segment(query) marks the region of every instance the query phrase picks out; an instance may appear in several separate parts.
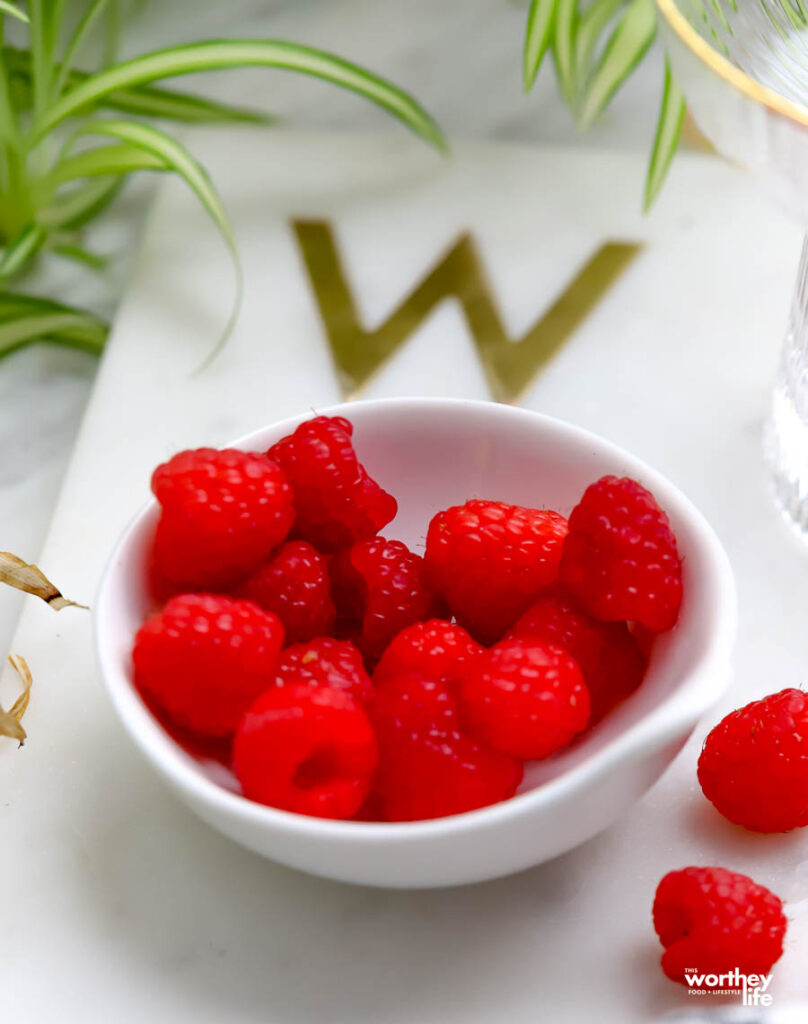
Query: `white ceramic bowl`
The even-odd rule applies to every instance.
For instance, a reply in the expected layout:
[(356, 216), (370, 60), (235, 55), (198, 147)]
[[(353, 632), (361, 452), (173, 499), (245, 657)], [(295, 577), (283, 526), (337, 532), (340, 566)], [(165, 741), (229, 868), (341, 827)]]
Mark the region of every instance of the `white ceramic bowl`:
[[(400, 512), (384, 533), (422, 549), (429, 518), (438, 510), (477, 497), (552, 508), (567, 514), (589, 483), (606, 473), (634, 476), (650, 488), (669, 515), (684, 558), (684, 602), (678, 627), (657, 640), (642, 688), (574, 746), (549, 760), (528, 765), (523, 785), (516, 797), (494, 806), (448, 818), (415, 823), (387, 824), (325, 821), (276, 810), (243, 799), (219, 765), (199, 763), (174, 743), (148, 711), (132, 684), (131, 649), (133, 637), (146, 612), (145, 554), (158, 513), (154, 501), (139, 513), (118, 544), (103, 578), (95, 612), (98, 652), (104, 680), (121, 721), (143, 754), (181, 799), (214, 828), (260, 854), (305, 871), (343, 881), (388, 887), (435, 887), (474, 882), (516, 872), (566, 851), (606, 828), (653, 784), (690, 734), (699, 717), (719, 697), (728, 680), (736, 619), (736, 601), (731, 568), (718, 539), (696, 508), (664, 477), (617, 447), (576, 427), (518, 408), (483, 402), (410, 398), (350, 403), (324, 412), (347, 416), (354, 423), (356, 448), (371, 474), (398, 497)], [(312, 413), (259, 430), (235, 443), (240, 448), (263, 451)]]

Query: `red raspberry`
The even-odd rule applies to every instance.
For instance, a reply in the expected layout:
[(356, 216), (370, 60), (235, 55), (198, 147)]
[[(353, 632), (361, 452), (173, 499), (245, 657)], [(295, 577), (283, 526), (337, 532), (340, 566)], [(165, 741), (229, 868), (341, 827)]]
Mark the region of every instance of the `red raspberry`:
[(272, 446), (267, 454), (281, 466), (291, 481), (294, 491), (297, 514), (295, 533), (314, 544), (319, 550), (331, 552), (371, 537), (395, 517), (397, 506), (395, 499), (370, 478), (357, 458), (351, 439), (353, 425), (341, 417), (317, 417), (302, 424), (291, 434)]
[(452, 507), (434, 516), (428, 530), (425, 558), (428, 581), (438, 595), (444, 598), (453, 614), (481, 642), (490, 643), (500, 638), (544, 587), (555, 581), (567, 528), (566, 519), (554, 512), (529, 509), (493, 501), (471, 500), (464, 505)]
[(310, 641), (293, 645), (283, 651), (277, 665), (275, 681), (280, 686), (302, 683), (323, 687), (330, 687), (347, 693), (362, 705), (372, 698), (374, 691), (373, 686), (364, 666), (361, 654), (353, 644), (346, 640), (339, 640), (328, 637), (321, 637)]
[(682, 569), (676, 541), (667, 518), (650, 492), (631, 479), (607, 476), (588, 487), (569, 519), (569, 531), (561, 564), (561, 578), (587, 611), (596, 618), (608, 621), (636, 620), (655, 633), (671, 629), (678, 617), (682, 596)]
[(484, 649), (460, 626), (440, 619), (432, 619), (425, 622), (418, 622), (400, 632), (387, 647), (374, 672), (374, 682), (377, 686), (384, 680), (404, 673), (422, 672), (433, 678), (458, 684)]
[(705, 795), (725, 817), (737, 824), (758, 832), (785, 832), (808, 824), (808, 695), (797, 689), (786, 689), (760, 700), (752, 702), (726, 716), (707, 736), (698, 764), (698, 778)]
[(287, 643), (297, 643), (330, 633), (333, 629), (336, 615), (330, 592), (330, 581), (326, 559), (305, 541), (290, 541), (285, 544), (238, 589), (239, 595), (278, 615), (285, 628)]
[(448, 683), (417, 671), (411, 671), (388, 677), (377, 686), (372, 705), (372, 719), (381, 742), (396, 742), (403, 738), (418, 739), (428, 734), (443, 735), (459, 731), (461, 727), (459, 707)]
[(343, 635), (351, 637), (362, 652), (368, 664), (374, 664), (390, 641), (404, 628), (430, 615), (433, 609), (433, 599), (423, 580), (423, 560), (400, 542), (377, 537), (359, 543), (335, 556), (331, 564), (333, 594), (338, 616), (337, 629)]
[(382, 819), (389, 821), (407, 821), (431, 819), (462, 813), (500, 802), (513, 796), (522, 779), (523, 769), (521, 762), (504, 754), (484, 748), (466, 735), (454, 732), (445, 735), (427, 734), (417, 740), (405, 739), (382, 746), (372, 804)]
[(508, 637), (529, 637), (556, 644), (569, 652), (578, 663), (590, 696), (590, 726), (599, 721), (617, 704), (637, 689), (642, 680), (645, 669), (645, 658), (639, 646), (624, 623), (604, 623), (591, 618), (563, 588), (550, 588), (525, 612), (508, 633)]
[(580, 668), (570, 654), (556, 645), (537, 640), (516, 638), (502, 641), (481, 656), (461, 685), (460, 694), (464, 719), (475, 736), (494, 749), (527, 759), (544, 758), (568, 744), (587, 725), (590, 711), (589, 697)]
[(235, 729), (239, 720), (254, 699), (272, 684), (283, 639), (283, 627), (275, 615), (265, 612), (250, 602), (214, 595), (181, 595), (171, 599), (162, 611), (150, 618), (136, 634), (133, 653), (136, 685), (170, 715), (178, 724), (196, 732), (212, 736), (226, 736)]
[(485, 748), (460, 731), (460, 715), (457, 703), (446, 682), (432, 679), (423, 673), (413, 672), (387, 678), (378, 687), (372, 707), (372, 717), (379, 745), (379, 765), (370, 802), (372, 810), (385, 821), (421, 820), (465, 812), (507, 799), (515, 793), (523, 774), (521, 761)]
[(282, 470), (265, 456), (231, 449), (220, 450), (205, 448), (181, 452), (155, 470), (152, 477), (152, 489), (162, 508), (154, 545), (154, 570), (177, 587), (197, 590), (227, 588), (253, 571), (288, 534), (294, 519), (291, 489)]
[(360, 810), (369, 792), (377, 760), (377, 747), (373, 730), (365, 712), (348, 694), (331, 688), (311, 686), (291, 686), (271, 689), (259, 697), (244, 716), (236, 733), (233, 750), (234, 771), (247, 798), (281, 809), (318, 817), (337, 819), (350, 818)]
[(738, 971), (742, 974), (766, 974), (782, 954), (786, 923), (780, 898), (748, 877), (717, 867), (688, 867), (665, 875), (657, 888), (653, 909), (654, 927), (665, 950), (661, 961), (663, 971), (671, 980), (686, 984), (685, 974), (720, 974)]

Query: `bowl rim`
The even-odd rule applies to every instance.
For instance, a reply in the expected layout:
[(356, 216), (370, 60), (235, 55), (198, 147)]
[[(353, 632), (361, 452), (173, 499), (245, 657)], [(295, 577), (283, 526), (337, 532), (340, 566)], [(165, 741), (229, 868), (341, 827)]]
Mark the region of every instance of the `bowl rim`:
[[(694, 524), (706, 556), (705, 563), (716, 591), (714, 632), (696, 667), (683, 678), (679, 686), (648, 713), (586, 759), (533, 788), (498, 803), (456, 815), (423, 821), (387, 823), (321, 819), (258, 804), (217, 784), (187, 762), (187, 756), (151, 714), (124, 672), (118, 671), (107, 621), (110, 598), (117, 585), (117, 563), (145, 517), (156, 508), (154, 497), (139, 509), (119, 537), (103, 571), (93, 608), (96, 653), (104, 686), (123, 727), (143, 755), (175, 788), (188, 794), (195, 803), (241, 822), (302, 837), (317, 837), (339, 842), (406, 842), (494, 827), (511, 818), (517, 818), (564, 801), (627, 758), (640, 756), (689, 735), (701, 715), (715, 703), (728, 686), (737, 619), (737, 597), (733, 573), (725, 550), (710, 524), (685, 494), (664, 475), (619, 446), (597, 434), (560, 419), (519, 407), (481, 400), (423, 397), (402, 397), (343, 402), (316, 411), (318, 415), (348, 415), (357, 408), (415, 407), (441, 409), (469, 406), (487, 414), (516, 419), (566, 435), (569, 440), (597, 450), (630, 468), (630, 472), (642, 477), (652, 490), (665, 492), (665, 505), (675, 504), (678, 515)], [(243, 434), (226, 446), (250, 448), (255, 439), (269, 430), (287, 433), (313, 415), (310, 410)]]
[(764, 85), (741, 69), (712, 46), (698, 32), (679, 9), (675, 0), (655, 0), (658, 9), (670, 28), (682, 43), (705, 65), (728, 84), (756, 103), (766, 108), (771, 112), (803, 127), (808, 127), (808, 108), (795, 103), (773, 89)]

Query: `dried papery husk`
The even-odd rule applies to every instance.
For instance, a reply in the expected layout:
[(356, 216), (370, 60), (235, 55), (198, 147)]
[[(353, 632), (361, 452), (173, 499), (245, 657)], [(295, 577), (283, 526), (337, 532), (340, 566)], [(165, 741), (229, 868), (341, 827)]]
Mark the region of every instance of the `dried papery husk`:
[(70, 606), (86, 609), (86, 606), (65, 598), (62, 594), (37, 566), (30, 564), (8, 552), (0, 552), (0, 582), (27, 593), (38, 597), (56, 611)]
[(32, 682), (32, 676), (28, 665), (25, 659), (19, 655), (11, 654), (8, 660), (18, 675), (23, 685), (23, 690), (10, 709), (6, 712), (0, 705), (0, 735), (17, 740), (21, 747), (26, 739), (26, 732), (21, 723), (22, 718), (28, 706)]

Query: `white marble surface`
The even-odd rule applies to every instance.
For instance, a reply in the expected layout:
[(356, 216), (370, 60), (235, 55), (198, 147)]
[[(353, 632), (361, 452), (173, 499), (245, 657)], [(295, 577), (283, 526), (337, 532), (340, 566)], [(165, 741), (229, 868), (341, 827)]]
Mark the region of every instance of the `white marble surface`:
[[(367, 64), (418, 94), (450, 135), (598, 145), (647, 151), (653, 129), (661, 75), (659, 54), (654, 54), (637, 71), (601, 123), (582, 140), (557, 96), (550, 68), (544, 70), (533, 94), (523, 97), (519, 75), (526, 3), (503, 0), (309, 0), (173, 0), (169, 3), (142, 2), (125, 35), (125, 54), (204, 36), (271, 35), (322, 46)], [(0, 547), (36, 559), (96, 369), (94, 359), (38, 348), (17, 353), (0, 366)], [(211, 93), (274, 111), (296, 125), (334, 129), (389, 130), (389, 122), (378, 110), (346, 94), (299, 76), (253, 71), (205, 76), (204, 87)], [(128, 271), (128, 259), (120, 258), (101, 277), (56, 265), (43, 277), (26, 282), (28, 288), (55, 286), (54, 294), (109, 315), (114, 311)], [(143, 184), (128, 192), (90, 236), (91, 243), (104, 253), (133, 248), (151, 191)], [(0, 650), (6, 650), (19, 611), (20, 597), (5, 589), (0, 592)], [(203, 86), (202, 77), (181, 82), (181, 87)], [(638, 198), (642, 179), (639, 168), (636, 184)]]
[[(644, 252), (525, 396), (525, 405), (578, 422), (624, 444), (665, 472), (702, 507), (728, 548), (739, 586), (741, 625), (733, 687), (715, 716), (761, 693), (803, 681), (808, 654), (806, 554), (781, 524), (766, 493), (759, 442), (800, 233), (772, 211), (750, 183), (714, 160), (682, 159), (653, 217), (640, 217), (635, 192), (643, 161), (626, 155), (459, 145), (453, 162), (443, 162), (401, 135), (376, 142), (278, 136), (224, 137), (199, 144), (226, 188), (245, 260), (248, 288), (243, 318), (230, 344), (206, 374), (190, 375), (230, 303), (227, 258), (194, 202), (174, 182), (160, 195), (42, 557), (77, 598), (90, 598), (112, 540), (147, 491), (148, 470), (160, 457), (187, 443), (221, 442), (263, 422), (335, 400), (336, 384), (286, 214), (327, 214), (335, 220), (349, 271), (361, 283), (360, 307), (370, 323), (387, 313), (460, 228), (473, 227), (510, 331), (523, 330), (604, 237), (644, 239)], [(655, 886), (664, 871), (690, 863), (719, 863), (751, 874), (799, 909), (808, 897), (808, 837), (748, 835), (722, 821), (697, 792), (694, 765), (706, 720), (657, 786), (617, 826), (564, 857), (510, 879), (467, 888), (423, 893), (378, 892), (320, 881), (274, 866), (222, 839), (180, 807), (130, 748), (96, 678), (88, 616), (28, 604), (13, 645), (29, 657), (36, 680), (25, 749), (0, 748), (4, 835), (0, 848), (0, 876), (6, 881), (0, 935), (4, 1014), (31, 1024), (60, 1020), (85, 1024), (160, 1022), (186, 1024), (533, 1024), (542, 1020), (587, 1024), (642, 1024), (695, 1003), (662, 976), (648, 914)], [(486, 394), (473, 351), (456, 308), (443, 305), (375, 381), (369, 393)], [(808, 914), (796, 915), (772, 987), (778, 1007), (807, 997)], [(455, 357), (435, 364), (436, 346)]]

